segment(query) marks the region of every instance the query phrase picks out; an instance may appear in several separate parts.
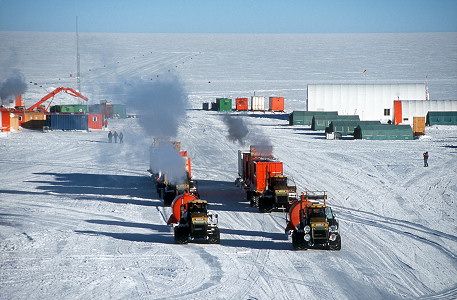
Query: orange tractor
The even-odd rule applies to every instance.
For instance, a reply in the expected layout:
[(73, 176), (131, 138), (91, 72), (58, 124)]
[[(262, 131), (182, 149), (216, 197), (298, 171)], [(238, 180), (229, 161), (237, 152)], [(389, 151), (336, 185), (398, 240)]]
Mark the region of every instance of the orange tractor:
[(299, 200), (293, 203), (287, 216), (287, 221), (286, 232), (292, 231), (292, 245), (297, 250), (306, 250), (311, 247), (321, 247), (332, 250), (341, 250), (341, 237), (339, 233), (339, 225), (331, 209), (327, 204), (327, 197), (326, 192), (307, 192), (302, 194)]
[(186, 244), (190, 241), (202, 241), (214, 244), (216, 243), (220, 243), (220, 232), (218, 226), (218, 215), (208, 211), (208, 202), (200, 199), (195, 195), (186, 191), (174, 199), (171, 205), (172, 210), (172, 214), (167, 222), (168, 225), (175, 224), (174, 229), (174, 238), (176, 243), (181, 244)]

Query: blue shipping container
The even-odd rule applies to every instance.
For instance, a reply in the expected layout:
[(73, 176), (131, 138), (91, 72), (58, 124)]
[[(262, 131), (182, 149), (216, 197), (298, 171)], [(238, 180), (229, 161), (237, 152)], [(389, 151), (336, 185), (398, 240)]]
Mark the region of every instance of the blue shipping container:
[(88, 115), (80, 114), (71, 115), (69, 114), (51, 114), (46, 116), (46, 125), (52, 130), (88, 130)]

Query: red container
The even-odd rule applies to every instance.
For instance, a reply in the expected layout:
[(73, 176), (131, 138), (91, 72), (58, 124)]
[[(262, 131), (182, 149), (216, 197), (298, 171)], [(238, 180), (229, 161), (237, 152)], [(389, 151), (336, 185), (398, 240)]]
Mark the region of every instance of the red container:
[(102, 129), (103, 125), (103, 119), (102, 114), (89, 114), (88, 117), (88, 128), (91, 129)]
[(239, 111), (247, 111), (249, 106), (249, 99), (247, 98), (236, 98), (235, 100), (236, 106), (236, 110)]
[(265, 190), (267, 185), (268, 180), (271, 176), (278, 175), (283, 175), (283, 163), (275, 161), (251, 161), (249, 167), (249, 172), (251, 177), (250, 179), (251, 185), (251, 189), (258, 192), (261, 192)]
[(284, 111), (284, 97), (269, 97), (269, 110), (272, 111)]

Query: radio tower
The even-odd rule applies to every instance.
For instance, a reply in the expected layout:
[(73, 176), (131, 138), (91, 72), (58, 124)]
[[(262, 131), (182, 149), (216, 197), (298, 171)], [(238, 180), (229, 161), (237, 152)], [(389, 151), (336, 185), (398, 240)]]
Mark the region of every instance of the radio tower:
[(81, 88), (80, 77), (81, 77), (80, 70), (80, 61), (79, 44), (79, 39), (78, 22), (78, 18), (76, 15), (76, 32), (77, 50), (77, 91), (80, 92), (81, 92)]

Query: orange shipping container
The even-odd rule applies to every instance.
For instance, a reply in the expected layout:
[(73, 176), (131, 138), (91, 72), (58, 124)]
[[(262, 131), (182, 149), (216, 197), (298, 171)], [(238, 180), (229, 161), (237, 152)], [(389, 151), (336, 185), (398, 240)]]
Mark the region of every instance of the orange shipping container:
[(425, 117), (413, 117), (413, 130), (414, 136), (425, 135)]
[(251, 182), (251, 189), (260, 192), (264, 191), (266, 188), (268, 179), (272, 176), (277, 175), (282, 175), (283, 171), (283, 163), (275, 161), (251, 161), (249, 168), (250, 168), (250, 174), (252, 175)]
[(236, 106), (236, 110), (239, 111), (247, 111), (249, 106), (249, 99), (247, 98), (236, 98), (235, 100)]
[(102, 114), (89, 114), (88, 117), (88, 128), (91, 129), (102, 129), (103, 125), (103, 119)]
[(272, 111), (284, 111), (284, 97), (269, 97), (269, 110)]

